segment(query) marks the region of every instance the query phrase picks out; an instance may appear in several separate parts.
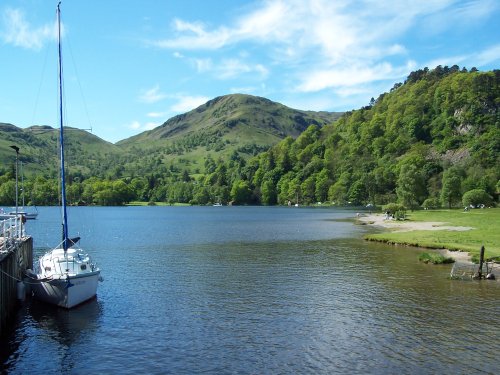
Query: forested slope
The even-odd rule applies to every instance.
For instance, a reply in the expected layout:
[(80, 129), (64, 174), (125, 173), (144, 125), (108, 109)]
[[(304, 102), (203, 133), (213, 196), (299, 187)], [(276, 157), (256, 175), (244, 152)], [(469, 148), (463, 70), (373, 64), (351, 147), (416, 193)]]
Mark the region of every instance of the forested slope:
[(245, 177), (252, 187), (260, 192), (262, 202), (268, 204), (283, 203), (294, 198), (298, 194), (303, 203), (332, 201), (339, 204), (382, 204), (398, 200), (407, 206), (422, 205), (427, 198), (435, 199), (433, 204), (458, 205), (463, 193), (476, 188), (483, 189), (494, 198), (498, 192), (500, 172), (500, 98), (499, 91), (500, 71), (482, 73), (475, 70), (468, 72), (455, 66), (412, 72), (404, 84), (396, 84), (390, 92), (381, 95), (367, 107), (346, 114), (335, 123), (321, 129), (312, 126), (296, 140), (286, 140), (251, 162), (252, 167)]
[[(500, 170), (500, 70), (485, 72), (439, 66), (433, 70), (425, 69), (412, 72), (404, 83), (398, 83), (388, 92), (371, 101), (366, 107), (346, 113), (335, 122), (331, 118), (332, 114), (291, 110), (261, 98), (245, 96), (229, 96), (217, 98), (196, 110), (168, 121), (163, 126), (108, 148), (109, 154), (97, 157), (86, 154), (89, 159), (94, 158), (96, 167), (74, 171), (68, 190), (70, 203), (83, 202), (94, 204), (121, 204), (132, 200), (207, 204), (219, 201), (237, 204), (275, 204), (328, 202), (340, 205), (380, 205), (392, 202), (400, 202), (409, 208), (422, 205), (430, 207), (461, 205), (463, 193), (478, 190), (484, 193), (482, 201), (491, 204), (498, 201)], [(42, 174), (27, 181), (27, 190), (34, 191), (37, 204), (55, 203), (52, 192), (57, 189), (56, 181)], [(13, 178), (12, 169), (5, 168), (0, 174), (0, 205), (12, 200)], [(261, 131), (266, 132), (276, 145), (264, 144), (246, 138)], [(267, 150), (249, 158), (260, 146)], [(216, 147), (221, 147), (222, 153), (213, 152)], [(17, 131), (6, 125), (6, 131)], [(0, 142), (0, 148), (9, 146)], [(258, 127), (248, 127), (249, 122)], [(253, 143), (252, 150), (245, 149)], [(279, 141), (286, 133), (290, 135)]]

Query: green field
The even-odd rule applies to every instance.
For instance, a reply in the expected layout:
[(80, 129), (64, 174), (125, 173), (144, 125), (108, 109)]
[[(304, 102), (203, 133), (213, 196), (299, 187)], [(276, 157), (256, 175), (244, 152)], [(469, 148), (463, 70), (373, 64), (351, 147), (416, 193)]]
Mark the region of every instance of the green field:
[(388, 230), (383, 233), (373, 234), (365, 236), (366, 239), (428, 248), (445, 249), (469, 252), (472, 256), (476, 256), (480, 253), (481, 246), (485, 246), (485, 258), (500, 257), (500, 208), (494, 209), (476, 209), (465, 212), (461, 210), (431, 210), (410, 212), (407, 216), (407, 220), (418, 222), (443, 222), (443, 225), (456, 226), (472, 227), (473, 229), (465, 231), (453, 231), (449, 230), (396, 232)]

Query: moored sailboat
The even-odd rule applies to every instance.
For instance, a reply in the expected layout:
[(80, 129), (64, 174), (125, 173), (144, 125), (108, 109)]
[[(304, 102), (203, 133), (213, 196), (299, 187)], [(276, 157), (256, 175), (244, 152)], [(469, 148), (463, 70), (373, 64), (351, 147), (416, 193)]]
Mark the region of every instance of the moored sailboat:
[(57, 6), (58, 40), (59, 82), (59, 112), (60, 148), (61, 197), (62, 225), (63, 236), (62, 241), (57, 247), (46, 253), (38, 260), (37, 269), (29, 274), (32, 279), (31, 285), (35, 298), (66, 308), (71, 308), (94, 297), (97, 292), (98, 281), (101, 279), (100, 270), (87, 253), (78, 246), (79, 237), (69, 239), (68, 228), (65, 180), (64, 143), (63, 106), (62, 101), (63, 96), (61, 42), (61, 25), (60, 2)]

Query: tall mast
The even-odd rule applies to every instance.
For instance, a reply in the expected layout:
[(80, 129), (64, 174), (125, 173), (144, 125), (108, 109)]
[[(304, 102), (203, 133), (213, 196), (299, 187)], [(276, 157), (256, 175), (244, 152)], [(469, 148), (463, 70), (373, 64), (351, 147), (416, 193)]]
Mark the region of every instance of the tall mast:
[(60, 159), (61, 181), (61, 202), (62, 206), (63, 246), (64, 252), (66, 252), (68, 248), (68, 233), (67, 216), (66, 201), (65, 178), (64, 146), (63, 111), (63, 77), (62, 60), (61, 37), (61, 23), (60, 6), (61, 2), (59, 2), (57, 6), (58, 37), (58, 53), (59, 93), (59, 110), (60, 132)]
[(15, 196), (16, 202), (16, 209), (15, 213), (17, 217), (18, 213), (18, 171), (19, 151), (19, 147), (15, 146), (17, 145), (12, 145), (11, 148), (15, 150), (16, 154), (16, 158), (15, 175), (15, 182), (16, 198)]

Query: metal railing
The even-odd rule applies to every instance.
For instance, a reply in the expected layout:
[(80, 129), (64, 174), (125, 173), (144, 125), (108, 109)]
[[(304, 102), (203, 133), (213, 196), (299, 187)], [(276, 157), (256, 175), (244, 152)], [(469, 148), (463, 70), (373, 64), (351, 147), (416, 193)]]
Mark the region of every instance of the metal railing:
[(21, 215), (17, 215), (0, 221), (0, 253), (4, 253), (9, 252), (15, 243), (20, 240), (25, 236), (25, 230), (24, 219)]

